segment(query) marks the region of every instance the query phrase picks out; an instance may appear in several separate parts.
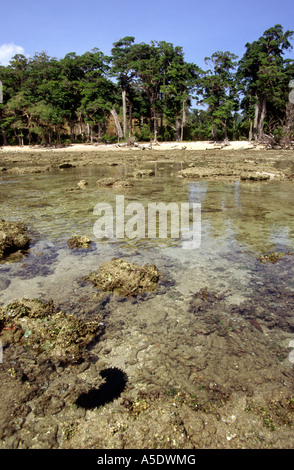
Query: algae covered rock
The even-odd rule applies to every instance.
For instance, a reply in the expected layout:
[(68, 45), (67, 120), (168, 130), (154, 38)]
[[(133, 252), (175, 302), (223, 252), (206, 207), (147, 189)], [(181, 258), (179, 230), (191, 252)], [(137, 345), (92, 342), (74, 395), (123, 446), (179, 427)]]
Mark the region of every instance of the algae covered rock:
[(261, 172), (254, 171), (256, 172), (245, 172), (241, 173), (240, 178), (242, 180), (259, 181), (263, 181), (270, 180), (271, 178), (271, 173)]
[(73, 316), (60, 311), (56, 311), (53, 302), (44, 303), (36, 299), (24, 299), (21, 301), (17, 301), (0, 308), (0, 338), (4, 346), (8, 343), (24, 345), (28, 351), (36, 354), (45, 353), (48, 358), (63, 359), (79, 359), (83, 354), (87, 345), (96, 337), (101, 328), (98, 320), (88, 321), (84, 321)]
[(87, 181), (83, 179), (84, 180), (80, 180), (77, 184), (78, 187), (81, 188), (85, 188), (88, 184), (88, 182)]
[(289, 256), (294, 254), (294, 252), (289, 251), (287, 252), (268, 252), (260, 254), (257, 258), (263, 264), (268, 262), (274, 264), (278, 262), (278, 261), (282, 259), (287, 255)]
[(100, 266), (98, 272), (91, 272), (86, 279), (91, 281), (97, 287), (105, 291), (124, 296), (134, 296), (143, 292), (156, 290), (160, 278), (160, 274), (155, 265), (149, 265), (147, 264), (142, 267), (118, 258), (113, 258)]
[(5, 258), (12, 253), (23, 250), (27, 250), (29, 248), (30, 238), (27, 232), (27, 227), (21, 222), (10, 222), (0, 218), (0, 260)]
[(87, 236), (74, 236), (68, 240), (68, 247), (72, 249), (79, 248), (84, 248), (86, 249), (90, 247), (91, 241), (89, 237)]
[(105, 187), (112, 187), (113, 185), (117, 180), (116, 178), (110, 177), (104, 177), (106, 178), (102, 178), (96, 181), (96, 185), (98, 186)]
[(104, 177), (106, 178), (102, 178), (96, 182), (96, 185), (102, 187), (122, 189), (126, 188), (131, 188), (134, 186), (132, 182), (130, 180), (126, 179), (119, 179), (111, 177)]
[(141, 169), (133, 173), (133, 176), (136, 177), (144, 178), (148, 177), (155, 176), (155, 174), (154, 170), (150, 169)]

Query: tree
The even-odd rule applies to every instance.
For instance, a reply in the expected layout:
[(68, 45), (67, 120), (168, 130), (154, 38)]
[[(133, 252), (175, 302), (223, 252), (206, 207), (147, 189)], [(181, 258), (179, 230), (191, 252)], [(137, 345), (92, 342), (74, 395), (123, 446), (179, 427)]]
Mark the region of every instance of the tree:
[(149, 44), (133, 44), (130, 48), (128, 53), (129, 65), (128, 69), (132, 73), (134, 82), (148, 98), (150, 106), (151, 120), (153, 123), (153, 135), (154, 141), (157, 141), (158, 131), (158, 123), (159, 115), (161, 118), (161, 127), (163, 127), (163, 118), (166, 118), (169, 125), (175, 129), (177, 140), (183, 139), (183, 130), (185, 123), (187, 109), (190, 103), (190, 93), (194, 86), (197, 75), (198, 68), (193, 64), (189, 64), (185, 62), (182, 48), (163, 41), (153, 41)]
[(141, 43), (132, 45), (129, 55), (130, 63), (130, 68), (134, 73), (134, 77), (140, 87), (146, 94), (150, 103), (151, 119), (153, 122), (153, 129), (154, 141), (157, 141), (158, 123), (157, 109), (160, 89), (161, 75), (159, 49), (154, 41), (149, 44)]
[(101, 127), (107, 120), (110, 113), (113, 108), (116, 97), (116, 85), (106, 77), (106, 73), (109, 69), (108, 61), (110, 60), (98, 49), (94, 49), (90, 52), (88, 52), (81, 56), (81, 66), (83, 70), (83, 77), (80, 83), (81, 103), (78, 110), (84, 118), (88, 128), (88, 139), (93, 143), (93, 125), (97, 125), (98, 129), (98, 142), (101, 138)]
[(161, 84), (160, 88), (161, 100), (161, 106), (163, 113), (166, 118), (168, 123), (176, 131), (176, 140), (183, 140), (183, 135), (184, 127), (187, 122), (187, 113), (188, 109), (191, 104), (191, 93), (195, 86), (199, 78), (200, 69), (194, 64), (185, 62), (183, 52), (181, 47), (175, 47), (170, 43), (162, 42), (158, 43), (160, 50)]
[(290, 40), (294, 32), (288, 30), (284, 33), (281, 25), (277, 25), (266, 30), (258, 40), (245, 45), (246, 49), (245, 53), (240, 61), (237, 73), (237, 77), (240, 83), (240, 89), (244, 95), (242, 106), (251, 122), (252, 133), (253, 139), (262, 139), (264, 131), (264, 125), (268, 110), (272, 107), (274, 109), (285, 110), (286, 104), (286, 90), (289, 80), (289, 71), (286, 70), (289, 60), (284, 60), (283, 55), (286, 50), (293, 49)]
[(208, 64), (211, 64), (212, 68), (205, 72), (200, 81), (201, 92), (203, 99), (199, 102), (208, 105), (208, 113), (211, 119), (212, 135), (213, 140), (217, 140), (217, 130), (220, 125), (222, 126), (225, 138), (227, 138), (227, 128), (228, 120), (233, 118), (233, 113), (237, 108), (237, 101), (235, 77), (233, 71), (235, 69), (237, 56), (227, 51), (225, 52), (217, 51), (210, 57), (206, 57), (204, 61)]
[[(130, 36), (127, 36), (112, 44), (114, 46), (111, 51), (113, 68), (112, 66), (112, 72), (118, 79), (118, 83), (121, 89), (122, 96), (123, 114), (123, 134), (126, 139), (128, 129), (127, 120), (127, 104), (126, 106), (128, 88), (130, 87), (130, 83), (135, 73), (130, 69), (130, 55), (131, 47), (134, 42), (135, 38)], [(132, 127), (131, 120), (130, 116), (130, 128)]]

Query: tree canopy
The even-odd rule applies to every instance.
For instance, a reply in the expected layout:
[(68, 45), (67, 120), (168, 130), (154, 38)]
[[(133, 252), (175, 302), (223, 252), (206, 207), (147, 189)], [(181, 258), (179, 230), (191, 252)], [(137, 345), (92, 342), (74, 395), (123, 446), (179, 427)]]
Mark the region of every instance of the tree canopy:
[(287, 139), (293, 142), (293, 104), (289, 102), (289, 82), (294, 76), (294, 60), (284, 58), (285, 52), (292, 50), (293, 31), (283, 31), (282, 25), (276, 25), (264, 32), (260, 38), (245, 45), (245, 53), (240, 59), (231, 51), (216, 51), (209, 57), (205, 57), (206, 70), (186, 61), (182, 47), (163, 41), (152, 41), (148, 43), (136, 43), (134, 37), (127, 36), (114, 43), (109, 57), (97, 48), (80, 55), (70, 52), (60, 59), (48, 56), (44, 51), (37, 53), (30, 59), (20, 54), (15, 55), (7, 66), (0, 66), (0, 77), (3, 87), (3, 101), (0, 105), (0, 145), (17, 145), (32, 144), (57, 145), (75, 142), (111, 142), (120, 138), (143, 140), (252, 139), (261, 140), (265, 136), (269, 136), (277, 142)]

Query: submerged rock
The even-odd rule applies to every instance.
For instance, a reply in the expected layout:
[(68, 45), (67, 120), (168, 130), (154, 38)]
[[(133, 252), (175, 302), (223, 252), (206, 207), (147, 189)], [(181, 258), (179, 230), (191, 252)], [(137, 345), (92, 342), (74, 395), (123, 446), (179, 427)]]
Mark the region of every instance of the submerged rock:
[(64, 163), (59, 164), (59, 169), (75, 168), (75, 164), (74, 166), (73, 164), (68, 162), (64, 162)]
[(254, 172), (248, 173), (250, 172), (243, 172), (245, 173), (241, 173), (240, 178), (241, 180), (260, 181), (270, 180), (272, 176), (273, 178), (275, 175), (269, 173), (263, 172)]
[(77, 184), (78, 187), (81, 188), (86, 188), (84, 187), (88, 185), (88, 182), (85, 180), (80, 180)]
[(27, 233), (27, 227), (21, 222), (10, 222), (0, 218), (0, 260), (19, 250), (26, 250), (29, 248), (30, 238)]
[(257, 171), (256, 166), (256, 162), (250, 162), (246, 160), (243, 162), (219, 162), (210, 166), (201, 166), (195, 167), (195, 162), (191, 164), (186, 168), (177, 172), (177, 178), (209, 179), (216, 180), (227, 180), (229, 179), (247, 181), (266, 181), (276, 179), (281, 180), (285, 179), (284, 173), (272, 167), (260, 165), (260, 171)]
[(23, 299), (21, 302), (17, 301), (0, 308), (0, 337), (3, 345), (10, 343), (24, 345), (26, 349), (36, 354), (45, 353), (48, 358), (57, 359), (79, 359), (83, 354), (86, 347), (95, 337), (101, 328), (98, 320), (88, 321), (84, 321), (64, 312), (57, 312), (52, 301), (47, 303), (43, 303), (37, 299)]
[(96, 185), (101, 187), (118, 188), (129, 188), (134, 186), (132, 182), (129, 180), (122, 179), (118, 179), (111, 177), (104, 177), (106, 178), (102, 178), (96, 182)]
[(154, 170), (150, 169), (140, 169), (131, 174), (132, 177), (137, 178), (137, 177), (142, 178), (150, 177), (155, 176), (155, 174)]
[(90, 247), (91, 241), (89, 237), (87, 236), (74, 236), (68, 240), (68, 247), (72, 249), (79, 248), (86, 248), (86, 249)]
[(286, 252), (272, 252), (264, 253), (260, 254), (257, 258), (262, 264), (269, 262), (273, 264), (277, 263), (278, 261), (282, 259), (287, 255), (293, 255), (294, 253), (293, 253), (290, 251)]
[(142, 267), (125, 261), (124, 259), (114, 258), (113, 259), (102, 264), (97, 272), (91, 272), (86, 279), (91, 281), (97, 287), (107, 292), (110, 292), (124, 296), (134, 296), (143, 292), (156, 290), (160, 278), (160, 274), (155, 265), (149, 265), (147, 264)]
[(106, 178), (102, 178), (96, 181), (96, 185), (98, 186), (105, 187), (109, 187), (113, 186), (113, 185), (117, 180), (115, 178), (111, 177), (104, 177)]

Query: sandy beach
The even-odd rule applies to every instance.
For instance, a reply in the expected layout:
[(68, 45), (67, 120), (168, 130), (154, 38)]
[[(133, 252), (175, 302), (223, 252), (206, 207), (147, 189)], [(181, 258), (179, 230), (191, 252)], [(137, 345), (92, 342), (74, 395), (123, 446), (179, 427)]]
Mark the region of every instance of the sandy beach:
[[(84, 151), (113, 151), (146, 149), (150, 147), (150, 143), (139, 143), (132, 147), (122, 143), (116, 144), (74, 144), (64, 147), (54, 148), (56, 147), (30, 146), (6, 146), (0, 147), (0, 152), (26, 152), (34, 150), (41, 151)], [(259, 150), (265, 147), (262, 145), (253, 145), (252, 142), (246, 141), (232, 141), (225, 145), (221, 142), (205, 141), (197, 141), (195, 142), (164, 142), (152, 144), (152, 150), (213, 150), (217, 149), (236, 150), (247, 150), (254, 149)]]

